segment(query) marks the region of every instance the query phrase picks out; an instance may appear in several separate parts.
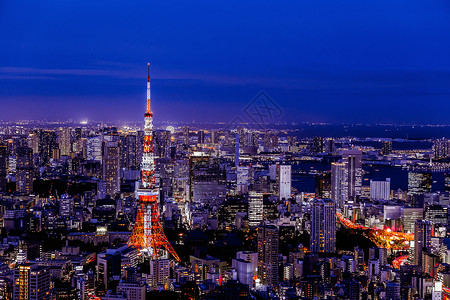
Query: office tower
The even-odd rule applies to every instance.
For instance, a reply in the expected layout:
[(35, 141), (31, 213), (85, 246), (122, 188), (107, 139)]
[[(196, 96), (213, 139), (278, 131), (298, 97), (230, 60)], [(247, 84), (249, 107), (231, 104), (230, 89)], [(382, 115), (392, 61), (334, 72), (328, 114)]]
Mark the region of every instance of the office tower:
[(69, 156), (72, 150), (71, 137), (71, 128), (69, 127), (67, 128), (60, 128), (58, 132), (58, 141), (59, 145), (60, 153), (63, 156)]
[(278, 284), (278, 268), (279, 234), (278, 228), (272, 225), (264, 225), (259, 227), (258, 228), (258, 277), (262, 285), (270, 287), (276, 287)]
[(382, 144), (382, 154), (384, 155), (388, 155), (392, 153), (392, 141), (383, 141)]
[(158, 259), (164, 259), (168, 251), (177, 261), (181, 261), (166, 237), (161, 224), (158, 200), (159, 191), (155, 186), (155, 168), (153, 148), (153, 114), (151, 110), (149, 63), (148, 65), (147, 88), (147, 100), (146, 111), (144, 115), (144, 139), (142, 160), (141, 167), (141, 174), (140, 187), (136, 192), (139, 198), (138, 209), (134, 226), (130, 239), (128, 241), (128, 245), (137, 248), (143, 255), (148, 257), (153, 260)]
[(239, 133), (236, 133), (235, 136), (235, 167), (238, 167), (239, 165), (239, 152), (240, 142), (240, 138)]
[(431, 246), (431, 238), (433, 235), (433, 225), (430, 221), (424, 220), (416, 220), (415, 224), (414, 239), (414, 264), (422, 266), (422, 256), (423, 250), (428, 251)]
[(254, 227), (259, 226), (263, 220), (263, 195), (264, 194), (251, 191), (250, 193), (249, 191), (248, 210), (248, 218), (249, 226)]
[(218, 142), (219, 138), (219, 134), (218, 132), (213, 130), (212, 132), (211, 130), (211, 142), (212, 144), (216, 144)]
[(429, 205), (425, 210), (425, 220), (431, 221), (434, 224), (440, 224), (446, 226), (448, 222), (448, 209), (446, 206), (436, 205)]
[(291, 198), (291, 165), (277, 165), (277, 175), (278, 195), (280, 200), (288, 199)]
[(101, 136), (96, 136), (87, 138), (87, 160), (93, 160), (101, 162), (102, 160), (102, 154), (103, 136), (99, 135)]
[(409, 173), (408, 171), (408, 194), (412, 195), (428, 193), (432, 191), (432, 175), (431, 173), (423, 172), (414, 172), (410, 171)]
[(102, 165), (103, 171), (103, 180), (106, 184), (106, 194), (112, 197), (120, 191), (120, 150), (119, 146), (117, 142), (104, 142), (103, 145), (102, 157), (103, 159)]
[(127, 170), (138, 170), (140, 162), (138, 159), (138, 148), (140, 148), (137, 135), (132, 133), (128, 133), (120, 137), (121, 168)]
[(197, 133), (197, 138), (198, 144), (204, 144), (205, 142), (205, 132), (201, 130), (200, 129)]
[(450, 141), (445, 139), (446, 138), (444, 138), (440, 139), (434, 140), (433, 145), (434, 158), (440, 159), (449, 157), (450, 153)]
[(331, 197), (339, 208), (343, 208), (344, 205), (348, 199), (348, 182), (347, 177), (348, 171), (347, 167), (345, 163), (340, 163), (336, 162), (331, 164)]
[(154, 138), (154, 143), (155, 157), (160, 158), (170, 158), (171, 136), (171, 135), (170, 131), (166, 130), (157, 130), (153, 133), (155, 133)]
[(361, 195), (362, 179), (362, 150), (344, 150), (342, 153), (342, 162), (346, 164), (347, 170), (347, 175), (348, 199), (355, 199)]
[(35, 264), (27, 264), (29, 263), (18, 266), (14, 271), (14, 287), (13, 300), (45, 300), (50, 299), (49, 295), (50, 285), (50, 269), (46, 267)]
[(331, 172), (324, 172), (315, 176), (315, 196), (318, 198), (327, 199), (332, 198), (331, 190), (332, 188), (331, 180), (332, 176), (331, 177)]
[(107, 249), (107, 251), (97, 254), (97, 276), (96, 280), (97, 284), (97, 289), (104, 291), (114, 288), (117, 283), (121, 273), (121, 255), (120, 250), (116, 249)]
[(6, 190), (6, 180), (7, 168), (7, 164), (6, 164), (8, 156), (7, 153), (7, 149), (6, 145), (2, 144), (0, 144), (0, 192), (5, 192)]
[(155, 260), (150, 260), (150, 277), (148, 281), (150, 286), (154, 288), (157, 288), (159, 284), (160, 285), (164, 286), (168, 284), (169, 277), (170, 273), (170, 260), (168, 259), (153, 259)]
[(21, 147), (17, 149), (17, 160), (16, 183), (16, 191), (22, 194), (28, 194), (32, 193), (33, 189), (34, 170), (33, 161), (33, 153), (31, 148), (27, 147)]
[(311, 252), (336, 252), (336, 207), (334, 202), (330, 199), (317, 199), (313, 201), (311, 211), (311, 233), (310, 248)]
[(333, 153), (335, 150), (335, 142), (333, 138), (327, 138), (325, 144), (325, 151), (329, 153)]
[(370, 196), (371, 200), (389, 200), (390, 198), (390, 178), (388, 178), (384, 181), (378, 181), (370, 180)]
[(183, 137), (183, 144), (186, 146), (184, 147), (189, 147), (190, 145), (190, 130), (188, 126), (184, 126), (182, 129)]
[(324, 152), (324, 144), (323, 137), (314, 137), (312, 143), (312, 153), (316, 154)]
[(409, 233), (414, 233), (414, 229), (416, 220), (420, 219), (421, 220), (424, 216), (424, 212), (423, 208), (403, 208), (403, 214), (402, 216), (404, 228), (404, 232)]
[(219, 162), (216, 158), (202, 155), (191, 155), (189, 158), (189, 200), (202, 203), (211, 202), (217, 203), (225, 200), (227, 191), (226, 184), (226, 171), (221, 167)]
[(54, 131), (42, 130), (39, 134), (39, 145), (38, 147), (40, 162), (41, 165), (47, 165), (50, 163), (50, 159), (52, 158), (54, 149), (58, 149), (57, 136), (55, 132)]
[(38, 153), (39, 151), (39, 131), (35, 130), (37, 131), (31, 131), (27, 139), (27, 146), (33, 149), (33, 153)]
[(237, 175), (236, 186), (237, 184), (237, 193), (240, 194), (246, 194), (251, 183), (252, 176), (251, 173), (252, 173), (250, 167), (242, 166), (238, 166), (236, 171)]

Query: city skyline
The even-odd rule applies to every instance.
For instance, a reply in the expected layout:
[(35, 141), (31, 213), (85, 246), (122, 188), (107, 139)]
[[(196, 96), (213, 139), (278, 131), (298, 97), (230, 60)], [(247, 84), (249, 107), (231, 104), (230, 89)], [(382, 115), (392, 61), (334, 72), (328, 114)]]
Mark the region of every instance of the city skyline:
[(160, 121), (216, 121), (229, 122), (244, 109), (261, 90), (265, 91), (283, 111), (283, 120), (291, 122), (367, 122), (430, 123), (449, 124), (445, 113), (449, 96), (450, 42), (443, 38), (450, 29), (447, 16), (450, 8), (446, 1), (410, 2), (373, 1), (363, 4), (353, 0), (338, 4), (326, 0), (311, 3), (295, 1), (276, 5), (269, 1), (221, 4), (195, 2), (188, 5), (178, 2), (171, 4), (140, 3), (123, 6), (106, 2), (68, 4), (51, 2), (28, 4), (24, 11), (22, 2), (2, 3), (0, 25), (8, 29), (0, 34), (5, 46), (0, 50), (3, 58), (0, 64), (0, 101), (3, 106), (1, 120), (34, 119), (63, 120), (71, 118), (77, 120), (86, 119), (135, 121), (140, 120), (139, 110), (145, 91), (141, 86), (147, 60), (152, 63), (153, 97), (158, 100), (154, 108)]

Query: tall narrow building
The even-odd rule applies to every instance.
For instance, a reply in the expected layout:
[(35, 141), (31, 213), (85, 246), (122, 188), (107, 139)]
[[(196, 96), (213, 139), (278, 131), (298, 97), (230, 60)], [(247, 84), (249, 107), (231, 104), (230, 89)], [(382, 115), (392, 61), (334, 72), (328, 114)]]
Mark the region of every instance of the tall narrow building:
[(6, 161), (7, 163), (7, 149), (6, 145), (0, 144), (0, 193), (6, 191), (6, 182), (7, 166)]
[(336, 251), (336, 207), (334, 202), (330, 199), (315, 199), (312, 204), (311, 229), (311, 233), (310, 248), (311, 252), (326, 252), (328, 253)]
[(291, 165), (277, 165), (277, 176), (276, 176), (278, 188), (278, 195), (280, 200), (285, 200), (291, 198), (291, 189), (292, 185), (291, 172)]
[(278, 265), (279, 243), (279, 231), (277, 227), (273, 225), (264, 225), (259, 227), (258, 228), (258, 277), (262, 285), (269, 287), (276, 287), (279, 281), (278, 274)]
[(429, 221), (423, 220), (416, 220), (415, 224), (414, 233), (414, 264), (417, 265), (422, 266), (423, 262), (422, 255), (424, 250), (430, 250), (431, 246), (431, 238), (433, 235), (433, 223)]
[(342, 153), (342, 162), (346, 164), (347, 168), (348, 195), (349, 199), (355, 199), (361, 195), (362, 183), (362, 150), (344, 150)]
[(344, 205), (348, 199), (348, 179), (347, 181), (348, 170), (345, 163), (336, 162), (331, 164), (331, 197), (335, 202), (339, 208), (343, 208)]
[(113, 198), (116, 193), (120, 191), (120, 148), (117, 142), (104, 142), (103, 147), (102, 156), (103, 160), (102, 164), (103, 172), (103, 180), (106, 184), (106, 194)]
[(22, 194), (28, 194), (32, 193), (33, 189), (34, 170), (33, 159), (33, 152), (31, 148), (27, 147), (19, 147), (17, 150), (17, 167), (16, 176), (16, 191)]

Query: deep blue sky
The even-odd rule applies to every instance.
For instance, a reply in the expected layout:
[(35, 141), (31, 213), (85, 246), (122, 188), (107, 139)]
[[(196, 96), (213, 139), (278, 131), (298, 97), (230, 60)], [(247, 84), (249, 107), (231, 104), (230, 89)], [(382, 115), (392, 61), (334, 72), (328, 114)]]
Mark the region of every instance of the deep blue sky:
[(157, 120), (202, 121), (229, 120), (242, 115), (242, 110), (260, 90), (265, 90), (284, 111), (283, 119), (288, 121), (450, 123), (450, 2), (446, 0), (364, 0), (227, 1), (83, 1), (44, 1), (0, 0), (0, 119), (52, 119), (141, 120), (145, 106), (146, 62), (151, 61), (153, 111)]

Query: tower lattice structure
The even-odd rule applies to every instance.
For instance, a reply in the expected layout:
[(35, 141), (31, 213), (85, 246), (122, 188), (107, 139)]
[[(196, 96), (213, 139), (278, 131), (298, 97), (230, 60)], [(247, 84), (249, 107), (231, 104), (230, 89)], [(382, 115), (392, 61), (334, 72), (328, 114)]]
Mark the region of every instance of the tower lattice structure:
[(158, 203), (158, 190), (155, 186), (155, 169), (153, 149), (153, 114), (151, 111), (150, 88), (150, 84), (149, 63), (148, 65), (147, 88), (147, 105), (144, 117), (144, 138), (143, 153), (141, 165), (140, 187), (137, 191), (138, 198), (138, 209), (133, 232), (127, 244), (134, 247), (147, 255), (152, 259), (158, 259), (163, 258), (165, 251), (169, 252), (178, 262), (180, 259), (169, 242), (163, 230), (160, 219)]

